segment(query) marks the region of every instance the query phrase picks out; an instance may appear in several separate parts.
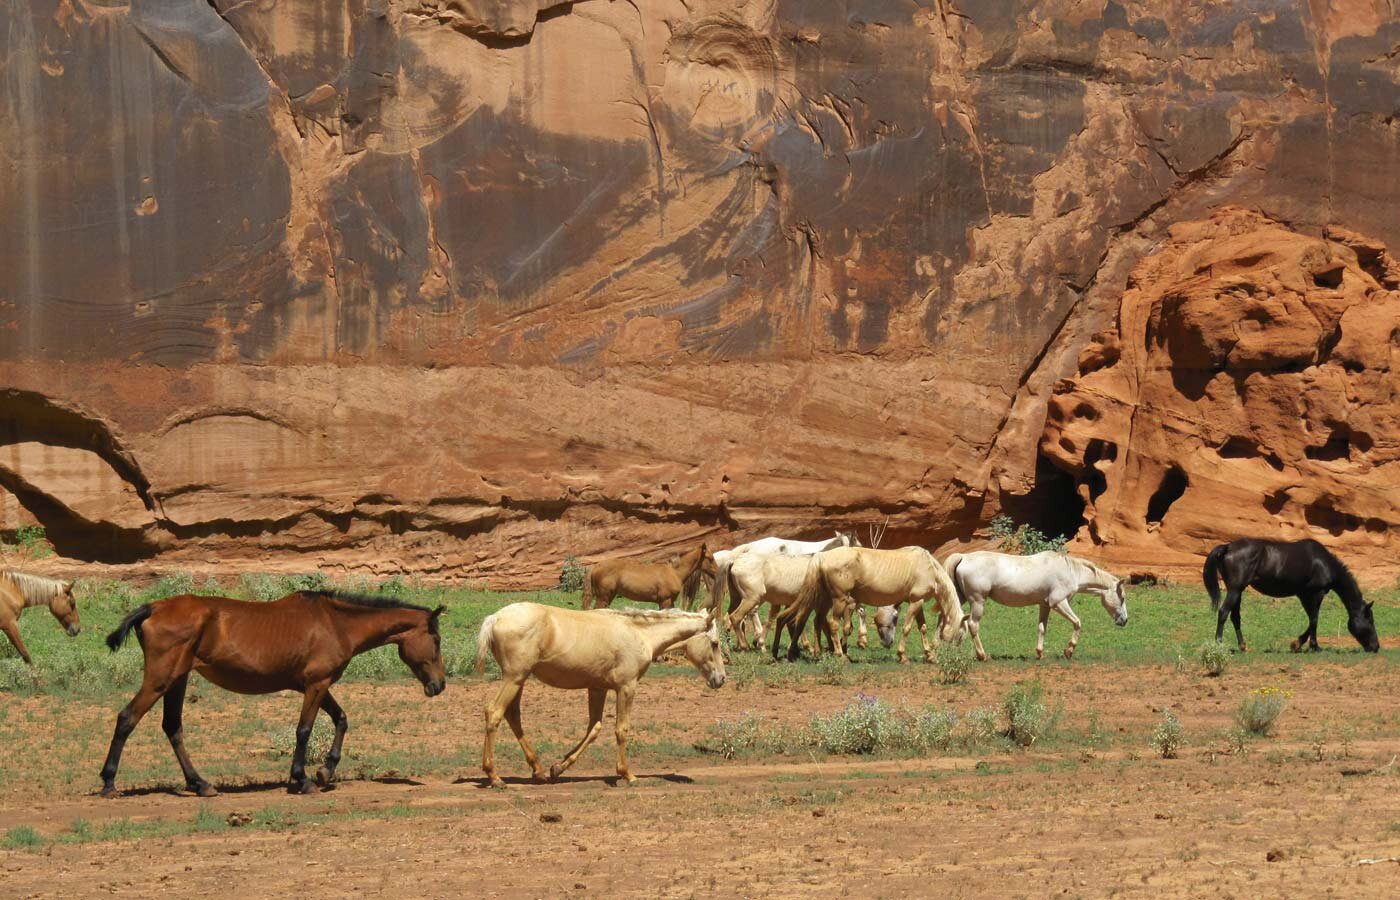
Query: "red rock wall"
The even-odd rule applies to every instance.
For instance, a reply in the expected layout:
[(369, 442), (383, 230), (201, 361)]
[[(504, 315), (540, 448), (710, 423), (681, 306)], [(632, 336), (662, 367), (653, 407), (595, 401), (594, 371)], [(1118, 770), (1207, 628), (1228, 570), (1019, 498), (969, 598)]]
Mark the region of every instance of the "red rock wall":
[[(177, 565), (343, 567), (485, 577), (504, 585), (552, 581), (563, 556), (651, 550), (772, 531), (800, 534), (891, 516), (890, 538), (934, 544), (964, 536), (1001, 510), (1048, 525), (1076, 525), (1076, 453), (1042, 452), (1050, 389), (1118, 313), (1130, 272), (1164, 242), (1173, 223), (1201, 222), (1228, 204), (1257, 209), (1301, 240), (1343, 227), (1379, 247), (1400, 245), (1396, 46), (1400, 27), (1384, 2), (1178, 4), (1163, 1), (708, 0), (499, 0), (33, 1), (0, 7), (0, 414), (0, 527), (36, 518), (71, 558)], [(1197, 554), (1206, 536), (1171, 534), (1195, 488), (1175, 504), (1151, 543), (1121, 526), (1124, 544)], [(1340, 539), (1362, 547), (1370, 513), (1351, 512)], [(1309, 468), (1291, 498), (1332, 489)], [(1093, 528), (1107, 527), (1102, 501), (1092, 503)]]

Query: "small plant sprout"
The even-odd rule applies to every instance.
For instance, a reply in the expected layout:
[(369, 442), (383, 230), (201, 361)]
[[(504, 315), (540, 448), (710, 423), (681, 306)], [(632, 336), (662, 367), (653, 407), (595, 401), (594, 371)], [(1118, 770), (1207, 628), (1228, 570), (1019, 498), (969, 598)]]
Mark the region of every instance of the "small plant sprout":
[(1230, 653), (1221, 642), (1209, 640), (1202, 644), (1199, 650), (1199, 656), (1204, 673), (1209, 677), (1219, 677), (1227, 670), (1230, 660)]
[(1151, 745), (1162, 759), (1176, 759), (1180, 749), (1185, 743), (1184, 730), (1180, 722), (1170, 709), (1163, 709), (1161, 720), (1154, 730), (1151, 739)]

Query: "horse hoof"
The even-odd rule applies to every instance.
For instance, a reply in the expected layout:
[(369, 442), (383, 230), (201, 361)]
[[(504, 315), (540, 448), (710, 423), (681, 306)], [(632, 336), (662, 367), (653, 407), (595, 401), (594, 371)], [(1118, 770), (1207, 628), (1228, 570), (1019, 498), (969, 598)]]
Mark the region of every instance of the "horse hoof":
[(1064, 657), (1068, 660), (1073, 658), (1074, 652), (1074, 648), (1068, 647), (1063, 650)]
[(315, 777), (317, 784), (322, 788), (327, 788), (334, 779), (334, 772), (323, 766), (317, 770)]
[(1247, 645), (1244, 643), (1239, 644), (1239, 653), (1247, 653), (1248, 651)]
[(1036, 649), (1036, 658), (1039, 660), (1043, 659), (1045, 653), (1040, 649)]
[(100, 792), (100, 796), (105, 799), (113, 799), (120, 796), (120, 792), (112, 785), (105, 785)]
[(532, 773), (532, 781), (537, 784), (543, 784), (555, 780), (552, 772), (547, 774), (542, 770), (537, 770)]
[(494, 789), (498, 789), (503, 790), (507, 788), (505, 782), (495, 775), (488, 776), (489, 782), (489, 786)]
[(1302, 650), (1302, 646), (1301, 642), (1295, 639), (1291, 642), (1290, 647), (1292, 652), (1299, 652)]
[(292, 794), (306, 795), (319, 793), (319, 789), (313, 781), (305, 780), (299, 783), (293, 783), (289, 785), (288, 792)]
[(555, 765), (550, 768), (548, 775), (548, 780), (556, 783), (563, 770), (559, 765)]
[(636, 776), (629, 773), (619, 773), (617, 782), (617, 786), (622, 787), (630, 787), (634, 786), (637, 780)]
[(187, 791), (201, 798), (210, 798), (218, 796), (218, 792), (212, 785), (207, 782), (201, 782), (194, 784), (187, 784)]

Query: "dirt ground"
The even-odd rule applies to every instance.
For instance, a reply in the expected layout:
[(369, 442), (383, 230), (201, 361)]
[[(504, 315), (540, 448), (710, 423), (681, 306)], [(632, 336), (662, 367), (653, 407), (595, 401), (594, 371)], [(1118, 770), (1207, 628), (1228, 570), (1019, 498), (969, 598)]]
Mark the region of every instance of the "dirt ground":
[[(1059, 710), (1057, 736), (1024, 752), (999, 746), (919, 758), (813, 758), (777, 754), (728, 761), (692, 748), (710, 741), (713, 722), (750, 712), (767, 723), (796, 725), (848, 703), (858, 690), (892, 702), (947, 705), (960, 712), (997, 703), (1011, 685), (1030, 674), (1024, 665), (984, 666), (967, 686), (939, 687), (927, 666), (871, 673), (848, 684), (750, 682), (711, 692), (692, 676), (648, 677), (638, 694), (632, 766), (643, 779), (633, 788), (613, 786), (610, 730), (559, 785), (534, 785), (507, 729), (499, 745), (505, 774), (517, 776), (506, 791), (487, 790), (479, 781), (480, 711), (495, 685), (464, 679), (430, 702), (409, 685), (348, 684), (336, 691), (352, 720), (347, 749), (401, 765), (313, 797), (288, 797), (281, 787), (288, 761), (269, 755), (263, 722), (288, 727), (297, 707), (292, 697), (231, 698), (206, 685), (186, 716), (191, 754), (223, 793), (209, 802), (174, 794), (179, 775), (155, 716), (144, 721), (128, 747), (117, 800), (96, 798), (96, 773), (117, 702), (8, 697), (6, 775), (0, 800), (0, 833), (27, 824), (49, 838), (80, 818), (96, 829), (112, 820), (189, 822), (199, 809), (218, 820), (277, 816), (268, 824), (0, 851), (0, 895), (20, 897), (307, 893), (323, 896), (864, 896), (1064, 896), (1343, 893), (1349, 896), (1394, 896), (1400, 889), (1400, 720), (1394, 706), (1400, 675), (1385, 659), (1308, 660), (1262, 656), (1216, 680), (1167, 667), (1047, 664), (1037, 667), (1050, 705)], [(530, 685), (525, 698), (525, 727), (553, 759), (583, 731), (584, 697)], [(1229, 753), (1224, 735), (1241, 696), (1265, 684), (1293, 694), (1276, 737), (1257, 739), (1246, 754)], [(1147, 739), (1167, 702), (1179, 714), (1189, 741), (1178, 760), (1158, 760)], [(83, 759), (56, 754), (65, 730), (83, 735)]]

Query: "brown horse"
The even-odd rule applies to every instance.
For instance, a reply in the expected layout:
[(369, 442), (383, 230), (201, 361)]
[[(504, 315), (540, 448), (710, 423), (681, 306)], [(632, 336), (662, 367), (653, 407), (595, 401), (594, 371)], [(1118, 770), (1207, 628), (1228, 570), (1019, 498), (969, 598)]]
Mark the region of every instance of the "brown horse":
[(399, 656), (423, 685), (427, 697), (437, 696), (446, 686), (437, 624), (444, 607), (433, 610), (384, 598), (322, 591), (301, 591), (265, 604), (224, 598), (181, 595), (136, 608), (106, 639), (114, 652), (135, 628), (145, 656), (144, 682), (132, 701), (118, 715), (114, 736), (101, 774), (104, 797), (116, 796), (114, 781), (125, 741), (156, 700), (164, 696), (163, 724), (190, 791), (207, 798), (218, 792), (194, 770), (182, 742), (182, 707), (191, 668), (215, 684), (237, 693), (262, 694), (291, 689), (304, 693), (288, 787), (291, 793), (315, 793), (318, 787), (304, 775), (306, 748), (318, 710), (324, 710), (335, 725), (334, 740), (316, 780), (324, 787), (333, 779), (349, 720), (329, 691), (355, 655), (389, 643), (397, 644)]
[(706, 545), (702, 542), (698, 547), (686, 553), (671, 563), (649, 563), (630, 560), (605, 560), (594, 565), (585, 580), (581, 605), (584, 610), (595, 608), (609, 608), (617, 595), (638, 602), (655, 602), (663, 609), (671, 609), (687, 584), (699, 585), (698, 573), (710, 556)]
[(80, 622), (72, 590), (73, 582), (46, 578), (6, 569), (0, 571), (0, 629), (8, 638), (26, 664), (33, 665), (32, 659), (21, 637), (18, 626), (18, 617), (25, 608), (46, 605), (71, 637), (80, 633)]

